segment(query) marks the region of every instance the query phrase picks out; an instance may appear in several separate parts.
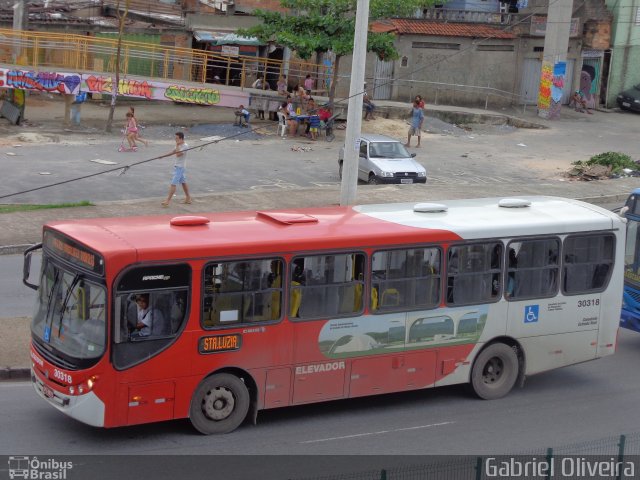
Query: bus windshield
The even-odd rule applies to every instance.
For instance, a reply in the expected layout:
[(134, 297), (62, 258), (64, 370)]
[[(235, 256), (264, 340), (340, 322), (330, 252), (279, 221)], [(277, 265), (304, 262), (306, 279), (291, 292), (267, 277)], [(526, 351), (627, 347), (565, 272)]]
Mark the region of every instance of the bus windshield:
[(84, 275), (63, 269), (44, 257), (39, 290), (31, 327), (33, 335), (54, 348), (53, 353), (68, 359), (86, 360), (100, 358), (104, 352), (106, 340), (106, 290), (103, 286), (86, 279)]

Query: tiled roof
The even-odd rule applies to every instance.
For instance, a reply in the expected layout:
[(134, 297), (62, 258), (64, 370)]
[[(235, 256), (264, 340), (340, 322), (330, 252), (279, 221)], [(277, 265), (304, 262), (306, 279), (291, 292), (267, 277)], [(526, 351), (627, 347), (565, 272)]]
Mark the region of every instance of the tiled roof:
[(505, 28), (490, 26), (485, 24), (463, 23), (451, 23), (428, 21), (417, 19), (389, 19), (374, 22), (370, 27), (370, 30), (377, 33), (390, 32), (407, 35), (442, 36), (461, 37), (484, 38), (512, 39), (517, 37), (515, 34), (505, 30)]

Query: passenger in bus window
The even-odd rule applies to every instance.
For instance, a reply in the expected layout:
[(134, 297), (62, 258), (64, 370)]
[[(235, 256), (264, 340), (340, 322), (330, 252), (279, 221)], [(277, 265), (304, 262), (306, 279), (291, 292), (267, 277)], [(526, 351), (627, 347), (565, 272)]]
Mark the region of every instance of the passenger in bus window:
[(136, 294), (135, 300), (137, 309), (136, 325), (131, 337), (144, 337), (152, 335), (162, 331), (162, 327), (164, 323), (164, 317), (160, 310), (150, 307), (149, 294), (146, 293)]

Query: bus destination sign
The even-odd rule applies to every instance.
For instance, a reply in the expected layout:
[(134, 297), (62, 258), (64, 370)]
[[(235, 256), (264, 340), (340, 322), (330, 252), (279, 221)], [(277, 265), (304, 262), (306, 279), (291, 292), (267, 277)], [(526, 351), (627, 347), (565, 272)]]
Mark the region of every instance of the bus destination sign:
[(241, 335), (237, 334), (228, 334), (226, 335), (221, 335), (202, 337), (199, 341), (199, 353), (204, 354), (216, 353), (226, 351), (231, 351), (240, 349), (242, 341)]
[(50, 250), (58, 256), (78, 266), (100, 275), (104, 274), (104, 263), (102, 257), (90, 251), (85, 247), (74, 241), (61, 235), (51, 231), (45, 231), (44, 236), (44, 247)]

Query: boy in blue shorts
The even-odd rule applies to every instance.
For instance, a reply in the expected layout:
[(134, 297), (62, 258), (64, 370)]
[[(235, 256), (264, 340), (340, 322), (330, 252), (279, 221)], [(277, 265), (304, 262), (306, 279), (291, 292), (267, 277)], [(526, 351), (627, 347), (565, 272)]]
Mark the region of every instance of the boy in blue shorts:
[(320, 116), (316, 114), (314, 114), (309, 117), (309, 121), (311, 138), (313, 140), (317, 140), (319, 127), (320, 127)]
[(185, 194), (185, 199), (181, 202), (187, 204), (192, 204), (192, 199), (190, 195), (185, 175), (187, 155), (186, 151), (189, 147), (184, 140), (184, 132), (176, 132), (175, 135), (176, 147), (169, 155), (176, 155), (176, 159), (174, 163), (174, 171), (167, 199), (162, 204), (162, 206), (167, 208), (176, 190), (177, 185), (181, 184)]

